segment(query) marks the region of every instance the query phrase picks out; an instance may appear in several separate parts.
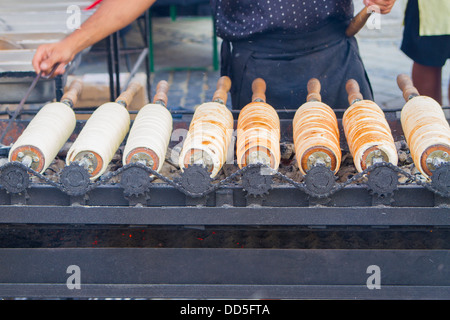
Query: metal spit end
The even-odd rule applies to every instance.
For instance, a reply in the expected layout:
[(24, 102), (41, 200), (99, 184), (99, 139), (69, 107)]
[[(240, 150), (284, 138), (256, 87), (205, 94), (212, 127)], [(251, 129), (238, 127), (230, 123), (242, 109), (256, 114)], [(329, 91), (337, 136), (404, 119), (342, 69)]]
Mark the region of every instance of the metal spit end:
[(35, 171), (39, 172), (44, 169), (45, 159), (40, 150), (35, 148), (31, 148), (28, 146), (23, 146), (25, 147), (20, 147), (14, 150), (10, 160), (21, 163), (25, 166)]
[(90, 175), (93, 175), (99, 166), (98, 160), (96, 156), (93, 152), (88, 151), (84, 151), (77, 154), (74, 159), (73, 162), (77, 162), (87, 170)]
[(383, 150), (376, 148), (372, 149), (374, 150), (369, 151), (364, 161), (365, 162), (365, 166), (366, 168), (371, 166), (377, 163), (386, 162), (390, 161), (388, 156)]
[(426, 165), (429, 170), (432, 171), (436, 170), (437, 168), (443, 164), (448, 163), (450, 162), (450, 157), (449, 153), (443, 150), (436, 150), (432, 152), (431, 152), (426, 159)]
[(322, 165), (331, 169), (332, 164), (332, 160), (330, 156), (326, 153), (321, 151), (317, 151), (308, 156), (306, 164), (308, 170), (317, 165)]
[(211, 157), (208, 153), (202, 150), (195, 150), (191, 155), (189, 159), (189, 165), (200, 165), (204, 167), (210, 172), (212, 172), (214, 165), (213, 159)]
[(267, 152), (261, 151), (254, 151), (250, 152), (247, 158), (247, 164), (261, 164), (269, 166), (271, 165), (271, 159)]
[(151, 168), (153, 168), (155, 163), (154, 159), (148, 153), (144, 152), (137, 152), (132, 155), (130, 160), (129, 163), (139, 163)]

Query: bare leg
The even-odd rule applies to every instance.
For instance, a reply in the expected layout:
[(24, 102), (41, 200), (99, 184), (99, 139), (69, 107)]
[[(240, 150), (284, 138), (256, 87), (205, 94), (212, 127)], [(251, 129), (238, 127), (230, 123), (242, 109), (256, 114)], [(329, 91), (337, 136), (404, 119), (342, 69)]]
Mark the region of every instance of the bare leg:
[(428, 96), (436, 100), (440, 104), (442, 104), (442, 67), (432, 67), (421, 65), (415, 62), (414, 62), (412, 70), (412, 78), (414, 85), (417, 89), (421, 95)]

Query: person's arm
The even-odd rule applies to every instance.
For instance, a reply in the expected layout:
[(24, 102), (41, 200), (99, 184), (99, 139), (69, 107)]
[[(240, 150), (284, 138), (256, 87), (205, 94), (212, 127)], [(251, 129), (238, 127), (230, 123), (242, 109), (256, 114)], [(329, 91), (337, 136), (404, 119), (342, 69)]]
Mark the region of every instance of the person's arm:
[(81, 27), (57, 43), (45, 44), (38, 47), (32, 61), (33, 67), (37, 73), (42, 72), (43, 75), (48, 75), (56, 64), (60, 64), (55, 71), (55, 75), (64, 73), (64, 68), (75, 56), (79, 52), (105, 38), (111, 34), (127, 26), (135, 20), (157, 0), (103, 0), (96, 12), (83, 23)]
[(396, 0), (365, 0), (363, 1), (366, 7), (368, 7), (373, 5), (377, 6), (380, 10), (381, 15), (382, 14), (386, 14), (389, 13), (394, 5)]

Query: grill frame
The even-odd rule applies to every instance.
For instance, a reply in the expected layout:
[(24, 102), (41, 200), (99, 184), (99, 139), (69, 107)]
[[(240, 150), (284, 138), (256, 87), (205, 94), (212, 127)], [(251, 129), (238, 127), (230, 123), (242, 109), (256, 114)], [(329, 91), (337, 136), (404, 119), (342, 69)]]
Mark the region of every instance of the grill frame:
[[(140, 298), (223, 298), (302, 299), (318, 298), (387, 299), (450, 299), (449, 271), (445, 267), (450, 262), (448, 249), (286, 249), (276, 248), (254, 249), (204, 248), (83, 248), (63, 247), (59, 248), (0, 248), (0, 254), (9, 258), (0, 260), (0, 270), (11, 270), (1, 275), (0, 282), (0, 297), (61, 298), (123, 297)], [(100, 184), (86, 195), (71, 196), (50, 185), (32, 183), (23, 194), (14, 194), (0, 188), (0, 227), (20, 226), (30, 228), (42, 227), (75, 228), (82, 226), (109, 228), (124, 226), (158, 227), (163, 229), (182, 228), (273, 229), (297, 228), (335, 230), (357, 228), (368, 231), (391, 229), (406, 231), (421, 228), (435, 228), (446, 231), (450, 226), (449, 199), (419, 185), (399, 185), (391, 197), (382, 198), (369, 192), (366, 186), (351, 184), (326, 198), (314, 197), (289, 183), (276, 185), (261, 197), (248, 196), (242, 186), (235, 184), (225, 185), (202, 197), (192, 197), (165, 183), (152, 184), (145, 195), (126, 197), (120, 184)], [(82, 269), (81, 290), (70, 290), (66, 285), (66, 268), (75, 263)], [(365, 271), (369, 265), (379, 265), (382, 271), (381, 290), (369, 290), (365, 282), (370, 275)], [(174, 129), (188, 129), (191, 112), (174, 112)], [(282, 141), (292, 136), (290, 122), (292, 112), (279, 112), (282, 125)], [(387, 114), (395, 138), (401, 136), (401, 128), (395, 110)], [(18, 134), (27, 125), (27, 120), (17, 120), (11, 132)], [(108, 261), (108, 278), (101, 261)], [(84, 121), (78, 121), (74, 136), (82, 126)], [(241, 272), (239, 278), (231, 269)], [(343, 139), (341, 146), (345, 149), (347, 145)], [(44, 270), (60, 271), (51, 274)], [(278, 269), (274, 274), (274, 262)], [(325, 273), (324, 264), (329, 268)]]

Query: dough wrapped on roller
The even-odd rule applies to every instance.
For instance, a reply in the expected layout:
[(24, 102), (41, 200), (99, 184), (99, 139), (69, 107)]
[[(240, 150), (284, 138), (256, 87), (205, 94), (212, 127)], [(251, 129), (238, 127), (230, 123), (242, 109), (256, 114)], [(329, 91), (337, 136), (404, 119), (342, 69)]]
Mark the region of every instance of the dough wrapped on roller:
[(411, 79), (406, 75), (402, 74), (397, 77), (398, 84), (402, 92), (406, 102), (401, 111), (401, 119), (402, 129), (414, 163), (418, 170), (426, 177), (431, 177), (433, 172), (439, 165), (450, 162), (450, 127), (442, 108), (436, 100), (426, 96), (421, 96), (417, 90), (413, 85)]
[(215, 93), (212, 102), (204, 103), (197, 107), (195, 111), (183, 144), (179, 159), (179, 164), (182, 171), (188, 166), (194, 164), (199, 164), (205, 166), (211, 174), (211, 178), (215, 177), (223, 166), (227, 159), (228, 151), (232, 138), (234, 120), (231, 112), (226, 106), (227, 95), (231, 85), (230, 79), (225, 76), (219, 79)]
[(138, 113), (131, 128), (124, 150), (123, 161), (124, 165), (135, 162), (140, 162), (150, 167), (156, 171), (160, 171), (163, 166), (172, 131), (173, 123), (172, 115), (166, 107), (167, 101), (167, 95), (168, 85), (166, 81), (158, 82), (157, 91), (152, 104), (148, 104), (141, 108)]
[(28, 126), (14, 144), (11, 149), (9, 156), (9, 161), (14, 161), (21, 160), (28, 155), (33, 154), (33, 164), (31, 168), (38, 172), (44, 172), (55, 158), (60, 149), (68, 139), (75, 128), (76, 122), (75, 112), (66, 104), (59, 102), (55, 102), (45, 105), (30, 122)]
[(265, 102), (265, 95), (266, 85), (263, 79), (258, 78), (253, 81), (252, 88), (253, 92), (252, 101), (241, 110), (238, 118), (237, 129), (237, 136), (236, 147), (237, 163), (240, 169), (250, 164), (261, 163), (267, 165), (276, 171), (279, 166), (281, 156), (280, 151), (280, 123), (278, 115), (275, 109)]
[(140, 87), (139, 82), (131, 82), (128, 88), (117, 98), (115, 102), (109, 102), (102, 105), (97, 108), (86, 122), (83, 128), (75, 141), (69, 150), (66, 159), (66, 164), (69, 165), (73, 162), (78, 162), (87, 169), (90, 175), (90, 179), (94, 180), (100, 176), (106, 171), (107, 167), (129, 130), (130, 126), (130, 115), (126, 107), (131, 102), (134, 95)]
[(66, 164), (69, 165), (75, 161), (81, 162), (85, 159), (90, 158), (90, 163), (87, 167), (92, 180), (97, 178), (104, 173), (108, 165), (128, 132), (130, 124), (130, 117), (129, 113), (123, 105), (114, 102), (110, 102), (102, 105), (95, 110), (90, 117), (69, 150), (66, 159)]
[(49, 103), (42, 107), (13, 145), (9, 154), (9, 161), (19, 161), (36, 171), (42, 173), (47, 169), (70, 136), (74, 130), (76, 125), (76, 117), (72, 107), (81, 92), (82, 84), (80, 80), (76, 79), (72, 81), (67, 91), (63, 96), (60, 102)]
[(341, 160), (340, 137), (337, 118), (332, 108), (321, 102), (320, 91), (320, 82), (316, 79), (311, 79), (308, 83), (308, 93), (307, 102), (300, 106), (294, 115), (293, 124), (293, 137), (295, 149), (299, 169), (304, 175), (312, 166), (320, 164), (329, 168), (335, 173), (339, 171)]
[(359, 92), (359, 86), (355, 80), (349, 80), (346, 87), (349, 95), (350, 106), (345, 112), (342, 118), (342, 123), (349, 148), (353, 158), (356, 169), (360, 172), (372, 165), (378, 162), (388, 162), (397, 165), (398, 161), (398, 156), (391, 130), (383, 112), (377, 104), (369, 100), (364, 100)]

